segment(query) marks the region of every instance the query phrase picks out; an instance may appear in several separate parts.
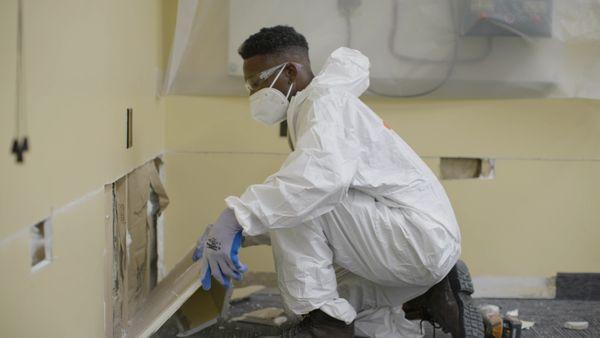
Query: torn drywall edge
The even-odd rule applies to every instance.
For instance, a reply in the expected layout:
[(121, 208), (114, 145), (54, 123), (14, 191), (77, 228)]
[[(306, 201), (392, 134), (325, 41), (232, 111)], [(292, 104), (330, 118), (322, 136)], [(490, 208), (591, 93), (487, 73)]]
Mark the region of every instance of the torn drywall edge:
[(166, 275), (164, 250), (164, 245), (165, 231), (164, 233), (165, 221), (164, 214), (161, 214), (157, 220), (157, 232), (156, 237), (164, 240), (157, 241), (157, 252), (158, 258), (157, 267), (158, 271), (157, 282), (163, 280)]
[(144, 166), (149, 162), (151, 162), (155, 160), (155, 159), (159, 159), (162, 161), (163, 158), (166, 152), (167, 151), (162, 151), (154, 155), (147, 158), (139, 165), (123, 173), (118, 174), (118, 175), (111, 178), (106, 182), (105, 181), (105, 185), (114, 183), (115, 182), (138, 169)]
[[(158, 258), (157, 267), (158, 271), (157, 276), (157, 282), (160, 282), (166, 275), (164, 248), (164, 242), (165, 234), (164, 230), (165, 224), (165, 220), (164, 213), (160, 213), (157, 220), (157, 232), (156, 234), (157, 238), (164, 239), (157, 242), (157, 252)], [(166, 179), (166, 169), (164, 163), (164, 159), (160, 155), (160, 163), (157, 164), (158, 169), (158, 176), (160, 181), (165, 185)]]
[(127, 205), (126, 201), (127, 193), (127, 174), (125, 176), (114, 182), (110, 194), (111, 198), (110, 203), (112, 207), (111, 212), (113, 221), (110, 225), (111, 235), (107, 240), (106, 245), (113, 247), (113, 253), (109, 260), (110, 266), (110, 302), (112, 310), (112, 325), (109, 329), (115, 337), (122, 337), (124, 323), (123, 319), (129, 311), (126, 303), (127, 296), (126, 292), (127, 288), (126, 268), (127, 262), (127, 228), (126, 224), (127, 220)]
[(152, 206), (148, 210), (148, 220), (151, 221), (151, 237), (149, 241), (149, 249), (152, 253), (149, 270), (152, 276), (151, 287), (154, 287), (162, 276), (159, 276), (161, 267), (164, 271), (164, 217), (164, 213), (170, 202), (165, 186), (164, 173), (164, 163), (162, 158), (155, 158), (152, 166), (146, 166), (149, 176), (150, 191), (148, 203)]
[(104, 336), (107, 338), (114, 338), (113, 325), (113, 303), (112, 299), (113, 281), (113, 239), (114, 205), (114, 183), (104, 185), (105, 203), (105, 247), (103, 252), (104, 256), (104, 309)]
[(482, 168), (480, 176), (477, 178), (484, 180), (495, 179), (496, 175), (496, 161), (495, 159), (487, 158), (482, 158)]

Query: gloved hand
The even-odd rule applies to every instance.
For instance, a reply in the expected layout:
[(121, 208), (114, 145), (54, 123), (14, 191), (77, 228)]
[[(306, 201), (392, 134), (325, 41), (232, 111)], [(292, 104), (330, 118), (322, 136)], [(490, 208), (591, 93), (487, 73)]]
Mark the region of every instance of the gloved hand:
[(243, 273), (247, 271), (247, 267), (239, 261), (238, 252), (242, 242), (242, 228), (237, 221), (233, 210), (226, 208), (221, 214), (215, 223), (208, 226), (201, 238), (199, 239), (198, 244), (193, 256), (194, 261), (201, 260), (201, 268), (200, 273), (203, 290), (209, 290), (211, 286), (211, 275), (227, 288), (231, 287), (230, 277), (240, 281)]

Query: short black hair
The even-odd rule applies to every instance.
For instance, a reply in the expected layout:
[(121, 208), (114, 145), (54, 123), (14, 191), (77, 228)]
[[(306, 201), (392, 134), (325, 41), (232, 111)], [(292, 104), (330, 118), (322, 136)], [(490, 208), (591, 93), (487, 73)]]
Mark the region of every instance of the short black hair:
[(308, 56), (308, 43), (304, 36), (296, 31), (293, 27), (281, 25), (262, 28), (259, 32), (252, 35), (244, 41), (238, 50), (239, 55), (245, 60), (256, 55), (275, 54), (279, 54), (294, 50)]

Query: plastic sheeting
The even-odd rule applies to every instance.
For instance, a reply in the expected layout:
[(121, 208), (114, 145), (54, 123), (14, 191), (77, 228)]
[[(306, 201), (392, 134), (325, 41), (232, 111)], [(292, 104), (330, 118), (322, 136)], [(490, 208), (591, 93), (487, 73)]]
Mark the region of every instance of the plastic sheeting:
[(176, 31), (163, 90), (163, 94), (196, 95), (247, 95), (242, 82), (242, 60), (237, 53), (238, 46), (250, 35), (265, 27), (281, 24), (293, 26), (308, 39), (314, 72), (318, 72), (328, 55), (339, 46), (346, 46), (360, 50), (372, 60), (370, 94), (398, 97), (485, 98), (561, 97), (600, 98), (600, 0), (302, 0), (179, 0)]

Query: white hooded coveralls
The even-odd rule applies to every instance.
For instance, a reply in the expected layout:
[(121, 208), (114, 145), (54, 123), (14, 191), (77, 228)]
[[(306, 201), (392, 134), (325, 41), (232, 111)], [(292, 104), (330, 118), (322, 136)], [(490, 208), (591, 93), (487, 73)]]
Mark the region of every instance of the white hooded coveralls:
[(263, 183), (249, 186), (240, 197), (230, 196), (225, 200), (248, 236), (270, 234), (282, 298), (287, 308), (297, 314), (304, 314), (319, 308), (334, 317), (349, 323), (356, 319), (356, 334), (372, 336), (409, 336), (410, 324), (404, 319), (401, 307), (403, 303), (423, 293), (447, 274), (460, 257), (460, 232), (451, 205), (443, 188), (429, 168), (407, 144), (358, 98), (369, 87), (369, 59), (358, 51), (342, 47), (333, 52), (320, 72), (305, 89), (294, 96), (287, 111), (288, 128), (294, 149), (280, 169)]

